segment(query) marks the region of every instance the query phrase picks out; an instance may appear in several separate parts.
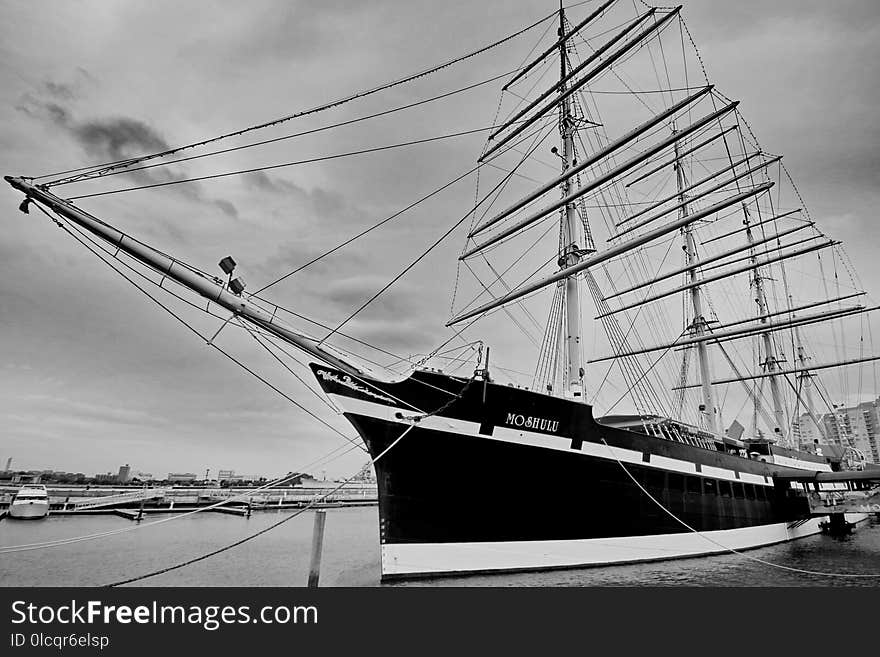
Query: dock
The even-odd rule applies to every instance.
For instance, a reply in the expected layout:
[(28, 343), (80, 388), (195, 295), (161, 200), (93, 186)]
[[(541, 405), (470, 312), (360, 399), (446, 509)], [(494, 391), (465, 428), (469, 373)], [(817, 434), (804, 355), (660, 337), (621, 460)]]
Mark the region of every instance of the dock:
[[(331, 493), (329, 481), (326, 486), (303, 487), (299, 486), (263, 489), (177, 486), (144, 487), (58, 485), (49, 489), (51, 515), (77, 516), (94, 515), (112, 515), (134, 521), (152, 514), (177, 514), (201, 511), (208, 511), (246, 518), (256, 512), (294, 510), (309, 507), (318, 509), (369, 506), (378, 505), (378, 496), (375, 486), (360, 486)], [(0, 520), (6, 515), (6, 510), (18, 487), (11, 487), (4, 489), (0, 488)]]
[(809, 507), (809, 514), (814, 517), (828, 517), (827, 521), (820, 523), (823, 531), (835, 535), (843, 535), (852, 531), (854, 525), (846, 520), (845, 514), (876, 514), (880, 517), (880, 469), (808, 473), (787, 468), (773, 476), (774, 482), (781, 483), (798, 483), (802, 485)]

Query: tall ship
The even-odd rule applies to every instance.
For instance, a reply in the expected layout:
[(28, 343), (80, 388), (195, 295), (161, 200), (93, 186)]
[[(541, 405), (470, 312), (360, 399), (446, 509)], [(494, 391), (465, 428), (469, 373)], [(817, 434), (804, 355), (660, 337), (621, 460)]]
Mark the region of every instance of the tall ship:
[[(249, 332), (282, 360), (303, 357), (321, 393), (352, 425), (368, 450), (378, 483), (382, 578), (393, 578), (604, 565), (725, 553), (817, 534), (824, 518), (812, 512), (808, 496), (842, 488), (876, 458), (849, 429), (829, 433), (841, 384), (879, 359), (869, 350), (871, 305), (843, 249), (809, 213), (780, 156), (764, 150), (738, 106), (710, 82), (679, 7), (655, 7), (639, 2), (597, 0), (557, 10), (523, 31), (430, 70), (313, 110), (317, 112), (468, 61), (511, 40), (527, 46), (506, 61), (511, 72), (494, 82), (500, 95), (484, 146), (466, 173), (479, 172), (473, 206), (448, 209), (456, 221), (440, 241), (457, 234), (463, 241), (458, 259), (448, 263), (454, 287), (446, 340), (431, 352), (402, 358), (345, 331), (348, 319), (314, 336), (291, 310), (247, 290), (231, 257), (221, 260), (222, 277), (170, 256), (89, 213), (58, 188), (174, 162), (183, 148), (204, 148), (228, 135), (165, 151), (36, 178), (7, 176), (6, 181), (25, 194), (22, 210), (38, 207), (83, 244), (100, 246), (100, 256), (122, 273), (132, 267), (163, 292), (201, 299), (191, 304), (234, 328)], [(420, 262), (421, 255), (347, 318), (354, 317)], [(525, 362), (530, 352), (531, 371), (514, 371), (505, 364)], [(356, 238), (333, 249), (356, 248)], [(850, 397), (868, 393), (847, 386)], [(523, 347), (510, 348), (518, 333)]]

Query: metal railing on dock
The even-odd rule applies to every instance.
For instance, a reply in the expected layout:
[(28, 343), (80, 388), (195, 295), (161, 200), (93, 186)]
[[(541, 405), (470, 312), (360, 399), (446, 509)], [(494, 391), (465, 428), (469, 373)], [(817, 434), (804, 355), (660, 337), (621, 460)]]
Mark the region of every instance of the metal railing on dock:
[(165, 497), (166, 493), (166, 489), (162, 488), (156, 489), (141, 489), (131, 492), (88, 499), (75, 502), (69, 505), (69, 510), (76, 511), (94, 509), (104, 507), (122, 505), (144, 501), (151, 499), (160, 499)]

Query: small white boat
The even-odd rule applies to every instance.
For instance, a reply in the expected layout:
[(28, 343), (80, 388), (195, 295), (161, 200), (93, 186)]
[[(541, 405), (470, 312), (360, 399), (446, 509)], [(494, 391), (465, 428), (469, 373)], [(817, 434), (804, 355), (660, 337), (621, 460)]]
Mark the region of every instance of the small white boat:
[(38, 519), (45, 518), (49, 512), (49, 500), (47, 491), (45, 485), (29, 484), (22, 487), (13, 499), (8, 509), (8, 516), (11, 518), (26, 519)]

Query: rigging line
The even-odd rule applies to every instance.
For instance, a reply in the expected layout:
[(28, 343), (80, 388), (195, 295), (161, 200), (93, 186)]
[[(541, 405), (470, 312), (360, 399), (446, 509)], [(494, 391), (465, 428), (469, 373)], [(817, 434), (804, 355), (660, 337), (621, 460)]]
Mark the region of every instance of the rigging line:
[[(607, 72), (611, 72), (627, 90), (636, 99), (653, 114), (656, 114), (655, 110), (640, 97), (641, 91), (635, 91), (626, 83), (617, 71), (621, 67), (640, 52), (647, 42), (656, 37), (661, 33), (656, 33), (644, 43), (639, 45), (635, 50), (616, 65), (611, 67), (599, 77), (600, 80), (606, 76)], [(587, 41), (581, 37), (582, 42), (595, 53), (596, 49)]]
[[(625, 187), (622, 191), (620, 186), (616, 182), (609, 191), (612, 194), (619, 200), (623, 200), (624, 195), (629, 200), (629, 194)], [(648, 270), (647, 265), (643, 256), (643, 252), (640, 250), (638, 256), (633, 255), (634, 260), (642, 269), (646, 277), (652, 277)], [(622, 335), (622, 340), (625, 342), (634, 327), (634, 322), (625, 335)], [(675, 238), (671, 239), (665, 255), (664, 256), (664, 262), (670, 250)], [(609, 275), (609, 282), (614, 290), (617, 287), (613, 279)], [(665, 321), (666, 319), (665, 315), (660, 314), (664, 328), (668, 328)], [(653, 395), (657, 400), (658, 408), (663, 406), (655, 392)], [(629, 268), (626, 269), (628, 278), (632, 279), (632, 274)], [(641, 343), (641, 338), (636, 331), (636, 340)], [(605, 376), (606, 380), (611, 371), (610, 367)], [(661, 384), (660, 388), (665, 394), (665, 389)], [(603, 321), (603, 328), (608, 329)], [(585, 148), (582, 139), (580, 144)], [(674, 376), (674, 372), (670, 372), (670, 376)], [(648, 312), (650, 315), (653, 311), (649, 309)], [(604, 192), (601, 192), (602, 198), (604, 198)], [(637, 369), (641, 369), (641, 365), (638, 365)], [(605, 268), (606, 273), (609, 271)], [(610, 229), (615, 231), (617, 229)], [(617, 330), (619, 331), (619, 326)], [(657, 375), (659, 380), (659, 375)]]
[[(628, 339), (630, 335), (634, 330), (640, 313), (645, 306), (638, 306), (637, 311), (630, 321), (630, 324), (625, 333), (620, 331), (619, 324), (615, 326), (620, 333), (620, 348), (617, 353), (622, 353), (628, 344)], [(664, 266), (665, 262), (672, 250), (672, 246), (676, 243), (674, 238), (669, 240), (669, 244), (661, 262), (657, 269), (658, 271)], [(599, 390), (603, 386), (611, 370), (610, 366), (599, 386)], [(636, 330), (635, 336), (638, 343), (642, 343), (641, 338)], [(637, 360), (635, 364), (638, 370), (642, 369), (641, 364)], [(686, 326), (682, 334), (689, 329)], [(603, 299), (602, 300), (607, 306), (607, 300)], [(653, 287), (653, 282), (649, 287), (649, 289)], [(612, 288), (614, 288), (613, 281), (609, 281), (612, 283)], [(624, 356), (622, 361), (629, 357)], [(596, 291), (599, 292), (597, 284)], [(603, 329), (605, 325), (603, 321)]]
[[(668, 347), (648, 368), (623, 395), (614, 402), (611, 407), (607, 409), (606, 414), (610, 413), (630, 392), (632, 392), (634, 387), (651, 372), (654, 368), (669, 352), (673, 347)], [(685, 329), (676, 339), (676, 340), (684, 335), (687, 329)]]
[[(600, 393), (612, 368), (617, 364), (624, 379), (624, 383), (631, 386), (632, 396), (633, 401), (640, 413), (645, 413), (652, 403), (650, 391), (646, 394), (644, 389), (638, 385), (637, 377), (641, 372), (641, 365), (634, 359), (623, 358), (613, 360), (605, 376), (597, 389), (596, 396)], [(618, 326), (603, 319), (601, 323), (610, 344), (614, 350), (619, 352), (622, 341), (619, 335), (620, 331)], [(595, 277), (588, 271), (585, 276), (592, 296), (597, 307), (602, 307), (603, 303)]]
[(729, 547), (713, 539), (706, 534), (694, 528), (681, 519), (668, 509), (649, 492), (638, 481), (618, 458), (614, 450), (603, 437), (602, 441), (608, 448), (613, 458), (640, 490), (666, 514), (688, 530), (710, 542), (724, 550), (764, 565), (791, 572), (828, 577), (879, 578), (880, 574), (834, 573), (813, 571), (786, 566), (766, 561)]
[[(275, 353), (260, 338), (256, 332), (236, 317), (234, 322), (248, 332), (254, 339), (259, 344), (305, 387), (324, 404), (334, 412), (339, 414), (339, 409), (331, 404), (328, 400), (306, 383), (306, 381), (295, 372)], [(300, 364), (298, 360), (294, 358), (284, 350), (279, 349), (284, 353)], [(277, 348), (279, 346), (273, 344)]]
[[(695, 87), (686, 86), (682, 87), (665, 89), (639, 89), (638, 94), (646, 94), (650, 93), (663, 94), (671, 92), (688, 91), (695, 91), (703, 88), (701, 87)], [(590, 88), (589, 93), (593, 94), (612, 95), (632, 95), (632, 92), (628, 91), (615, 91), (611, 90), (601, 91)]]
[[(616, 183), (608, 190), (609, 194), (617, 200), (622, 202), (624, 197), (626, 197), (629, 201), (629, 196), (626, 189), (621, 190), (621, 187)], [(625, 360), (621, 368), (625, 378), (630, 379), (626, 371), (632, 367), (636, 370), (636, 373), (641, 370), (641, 365), (638, 363), (632, 364)], [(635, 259), (636, 264), (640, 264), (647, 277), (649, 275), (646, 266), (641, 257)], [(611, 277), (608, 269), (603, 266), (603, 271), (605, 271), (608, 276), (612, 287), (616, 287), (614, 281)], [(601, 213), (604, 219), (605, 219), (610, 231), (615, 231), (609, 224), (609, 218), (604, 211)], [(596, 111), (597, 115), (600, 113), (594, 96), (590, 95), (589, 97), (592, 101)], [(585, 143), (584, 145), (582, 136), (578, 133), (578, 139), (585, 152), (588, 150)], [(613, 368), (609, 367), (603, 379), (603, 386)], [(604, 127), (600, 128), (601, 134), (605, 135), (606, 143), (608, 140), (607, 132)], [(656, 392), (649, 396), (652, 396), (656, 398), (658, 408), (663, 406), (657, 398)], [(626, 270), (627, 276), (632, 283), (632, 272), (627, 268)], [(600, 189), (599, 194), (602, 200), (605, 200), (605, 191)], [(662, 323), (665, 325), (665, 315), (659, 314)], [(609, 326), (603, 322), (603, 328), (607, 331), (609, 330)], [(641, 396), (640, 388), (636, 388), (636, 395)], [(595, 290), (591, 288), (591, 293), (596, 294), (598, 290), (598, 286)], [(636, 332), (636, 337), (637, 341), (641, 342), (641, 339)], [(583, 104), (584, 108), (589, 107), (584, 99)], [(597, 141), (600, 141), (600, 134), (596, 134)], [(593, 277), (593, 282), (597, 287), (598, 284)], [(612, 204), (606, 202), (605, 205), (610, 207)], [(611, 326), (612, 329), (616, 328), (619, 332), (619, 327)], [(620, 207), (625, 207), (625, 205), (621, 202)], [(649, 309), (649, 314), (653, 313), (653, 311)], [(661, 386), (661, 391), (666, 389)], [(609, 340), (612, 340), (609, 334)], [(588, 135), (588, 139), (592, 136)], [(627, 338), (624, 335), (624, 340)], [(600, 393), (597, 390), (597, 395)], [(609, 169), (611, 165), (609, 162)]]
[[(549, 22), (547, 26), (539, 37), (538, 37), (530, 51), (523, 57), (515, 70), (524, 72), (522, 73), (522, 80), (528, 79), (530, 71), (522, 71), (526, 66), (533, 66), (527, 63), (531, 61), (533, 55), (548, 33), (554, 26), (554, 22)], [(519, 85), (521, 80), (518, 80), (512, 83), (508, 83), (502, 88), (501, 97), (504, 93), (507, 90), (506, 87)]]
[[(469, 226), (469, 233), (473, 228), (476, 218), (476, 205), (479, 199), (480, 191), (480, 183), (481, 171), (478, 169), (476, 173), (474, 189), (474, 202), (475, 206)], [(461, 267), (461, 262), (459, 259), (456, 264), (454, 283), (450, 303), (450, 315), (454, 307), (460, 281)], [(497, 124), (502, 105), (504, 98), (504, 89), (499, 93), (498, 101), (492, 123)], [(482, 148), (478, 162), (485, 153), (488, 147), (487, 141)], [(466, 241), (462, 248), (462, 254), (466, 248)], [(525, 61), (524, 59), (519, 66), (523, 66)], [(546, 29), (541, 38), (546, 34)]]
[[(34, 543), (5, 546), (0, 546), (0, 554), (28, 551), (65, 545), (108, 537), (174, 521), (235, 502), (241, 501), (257, 492), (278, 486), (305, 473), (310, 469), (329, 459), (324, 465), (352, 451), (354, 447), (347, 445), (341, 445), (308, 464), (298, 471), (293, 471), (282, 477), (277, 478), (257, 488), (245, 491), (207, 506), (159, 520), (112, 530), (62, 539), (56, 539)], [(346, 449), (340, 454), (332, 455), (341, 449)]]
[[(330, 330), (330, 326), (272, 302), (268, 300), (254, 295), (248, 295), (248, 301), (255, 298), (260, 301), (270, 305), (276, 309), (314, 325), (325, 329)], [(407, 359), (385, 349), (367, 342), (345, 333), (339, 332), (337, 335), (355, 342), (369, 348), (402, 361), (408, 360)], [(359, 356), (373, 364), (378, 364), (366, 358), (363, 356)]]
[[(423, 259), (435, 248), (471, 216), (473, 210), (469, 210), (452, 226), (419, 256), (399, 273), (383, 287), (344, 320), (328, 334), (317, 343), (318, 347), (344, 326), (359, 313), (394, 284)], [(483, 203), (487, 199), (512, 176), (512, 173), (504, 177), (496, 185), (477, 205), (477, 207)], [(532, 153), (537, 148), (536, 144), (532, 150)], [(525, 157), (519, 162), (525, 161)]]
[[(512, 169), (504, 169), (492, 164), (490, 160), (495, 159), (494, 157), (487, 159), (484, 163), (496, 167), (509, 174), (501, 185), (494, 188), (488, 196), (494, 195), (493, 199), (488, 202), (480, 217), (476, 220), (476, 207), (472, 209), (475, 221), (470, 224), (468, 235), (472, 234), (474, 222), (481, 223), (490, 212), (513, 178), (513, 176), (522, 175), (518, 170), (527, 160), (547, 139), (554, 132), (556, 122), (547, 120), (543, 125), (533, 132), (529, 133), (529, 137), (534, 136), (534, 139), (524, 152), (515, 147), (523, 142), (519, 141), (511, 146), (510, 151), (520, 154), (520, 159)], [(466, 239), (462, 250), (462, 254), (466, 250), (469, 239)], [(480, 196), (475, 193), (475, 204)], [(505, 223), (511, 218), (509, 217), (500, 223)], [(540, 162), (537, 157), (532, 160)], [(546, 134), (540, 134), (546, 129)]]
[[(492, 362), (492, 369), (500, 371), (510, 375), (516, 375), (524, 377), (532, 377), (532, 374), (509, 368), (498, 365), (497, 362)], [(463, 358), (464, 353), (458, 357), (444, 356), (436, 355), (433, 357), (462, 363), (473, 363), (473, 358)], [(454, 348), (463, 351), (469, 349), (473, 350), (473, 343), (472, 343)]]
[[(254, 294), (258, 294), (271, 287), (351, 243), (363, 236), (389, 222), (425, 201), (429, 199), (476, 172), (489, 163), (487, 161), (478, 164), (469, 170), (415, 201), (402, 209), (334, 247), (259, 289)], [(526, 141), (533, 136), (534, 132), (523, 138), (519, 143)], [(478, 202), (471, 212), (475, 211), (479, 204)]]
[[(492, 273), (496, 275), (504, 288), (510, 293), (511, 289), (507, 283), (501, 278), (493, 264), (490, 262), (485, 253), (481, 253), (481, 256)], [(537, 330), (542, 331), (543, 327), (538, 323), (534, 316), (524, 304), (516, 304), (520, 306), (524, 313), (530, 320)], [(473, 269), (471, 269), (472, 273)]]
[[(629, 195), (626, 189), (621, 189), (620, 184), (614, 183), (608, 192), (618, 200), (622, 202), (624, 197), (629, 201)], [(649, 276), (648, 270), (640, 251), (639, 256), (633, 255), (636, 265), (640, 266), (646, 276)], [(659, 316), (659, 322), (667, 329), (669, 328), (665, 314), (650, 308), (649, 314), (655, 314)], [(591, 94), (590, 99), (592, 100), (598, 114), (599, 110), (595, 98)], [(627, 277), (633, 282), (632, 278), (633, 274), (629, 269), (626, 269)], [(606, 141), (609, 139), (603, 126), (600, 130), (605, 136)], [(604, 200), (605, 196), (605, 190), (600, 190), (599, 194)], [(586, 148), (580, 135), (578, 135), (581, 145)], [(609, 230), (614, 234), (616, 229), (609, 226)], [(606, 225), (609, 219), (603, 211), (603, 216), (606, 220)], [(674, 376), (674, 372), (670, 372), (670, 376)], [(663, 129), (660, 128), (656, 131), (658, 132)], [(600, 135), (596, 134), (597, 140)], [(609, 162), (608, 167), (612, 165)], [(609, 279), (613, 284), (613, 280)]]
[[(473, 348), (473, 346), (478, 344), (482, 347), (483, 341), (481, 340), (474, 340), (474, 341), (442, 351), (435, 351), (432, 355), (432, 357), (443, 358), (449, 358), (443, 355), (455, 351), (457, 351), (468, 348)], [(412, 361), (415, 357), (420, 356), (424, 357), (426, 354), (422, 352), (417, 352), (404, 359), (403, 358), (391, 364), (392, 366), (407, 361)]]
[(277, 164), (202, 176), (178, 179), (150, 184), (110, 190), (89, 194), (70, 197), (66, 200), (76, 200), (103, 196), (113, 194), (201, 181), (276, 169), (372, 153), (439, 141), (488, 131), (494, 128), (491, 126), (421, 139), (335, 154)]
[[(431, 74), (492, 49), (525, 33), (557, 15), (555, 11), (543, 18), (520, 30), (484, 47), (422, 71), (349, 96), (283, 117), (215, 137), (173, 148), (165, 151), (103, 164), (92, 167), (94, 169), (116, 165), (125, 166), (129, 164), (159, 157), (170, 155), (185, 149), (203, 146), (224, 139), (260, 129), (273, 126), (297, 118), (340, 106), (354, 100), (371, 95)], [(65, 172), (60, 172), (52, 175), (58, 175)]]
[[(498, 199), (520, 167), (532, 153), (534, 153), (537, 149), (551, 133), (554, 126), (552, 123), (548, 122), (550, 129), (542, 138), (540, 129), (535, 135), (535, 139), (532, 143), (530, 149), (522, 156), (520, 160), (513, 169), (507, 172), (508, 174), (500, 185), (496, 186), (488, 196), (495, 195), (495, 198), (487, 206), (480, 219), (481, 221), (491, 209), (492, 206)], [(521, 260), (524, 255), (517, 258), (501, 275), (497, 272), (483, 251), (482, 257), (491, 271), (495, 274), (496, 278), (490, 285), (499, 281), (506, 287), (507, 287), (502, 278), (503, 274), (510, 270), (515, 264)], [(542, 329), (525, 305), (520, 304), (520, 307), (538, 329)], [(472, 274), (480, 283), (481, 286), (485, 286), (469, 263), (465, 263)], [(536, 240), (526, 252), (530, 251), (547, 233), (547, 230), (543, 235)], [(463, 251), (467, 248), (467, 240), (465, 240)], [(523, 329), (531, 341), (534, 342), (530, 335)], [(513, 318), (512, 314), (508, 313), (517, 325), (517, 320)], [(474, 209), (474, 215), (476, 215), (476, 206)]]
[[(747, 398), (743, 405), (752, 399), (759, 409), (760, 416), (768, 426), (772, 427), (775, 423), (774, 419), (770, 416), (768, 409), (771, 405), (767, 399), (761, 385), (755, 383), (750, 386), (744, 379), (740, 381), (746, 392)], [(744, 378), (741, 371), (722, 343), (718, 343), (718, 347), (732, 369), (735, 375), (741, 379)]]
[[(252, 369), (208, 339), (179, 315), (164, 304), (148, 291), (97, 252), (87, 243), (69, 229), (68, 225), (60, 222), (59, 226), (86, 248), (130, 283), (208, 344), (292, 403), (313, 418), (352, 444), (357, 444), (356, 442), (303, 406)], [(362, 450), (366, 451), (364, 447), (358, 445)], [(78, 234), (79, 229), (74, 228)], [(42, 210), (41, 206), (34, 202)]]
[(548, 367), (552, 357), (552, 353), (551, 349), (553, 336), (557, 333), (556, 322), (556, 314), (557, 308), (560, 302), (560, 286), (558, 283), (550, 305), (546, 322), (546, 326), (543, 332), (541, 347), (531, 382), (531, 389), (537, 391), (542, 383), (546, 387), (546, 381), (549, 377)]
[[(521, 285), (526, 282), (541, 271), (545, 266), (558, 259), (558, 253), (554, 253), (546, 260), (542, 263), (530, 274), (521, 282), (517, 286)], [(481, 298), (485, 294), (489, 292), (492, 301), (500, 297), (493, 297), (491, 292), (485, 289), (479, 293), (459, 311), (459, 314), (463, 313)], [(510, 265), (500, 276), (503, 276), (514, 266), (529, 253), (525, 252)], [(541, 239), (551, 230), (557, 227), (552, 223), (548, 230), (539, 239)], [(490, 287), (498, 280), (490, 282)], [(534, 295), (528, 295), (522, 298), (529, 298)]]
[[(537, 70), (533, 73), (534, 80), (529, 89), (520, 94), (510, 88), (503, 89), (500, 99), (502, 101), (505, 93), (519, 100), (505, 115), (501, 122), (499, 123), (496, 116), (495, 124), (500, 125), (505, 124), (524, 103), (529, 102), (528, 98), (534, 90), (554, 67), (554, 59), (552, 56), (541, 65), (543, 71)], [(530, 78), (526, 77), (516, 84), (523, 83)], [(488, 148), (490, 142), (487, 141), (486, 147)]]
[[(505, 313), (525, 337), (531, 342), (533, 346), (539, 346), (533, 335), (527, 330), (511, 311), (509, 306), (505, 306), (506, 311)], [(467, 261), (465, 261), (465, 265), (474, 277), (480, 284), (484, 291), (489, 292), (489, 287), (485, 284)], [(522, 306), (519, 306), (524, 310), (526, 309)]]
[(129, 173), (203, 158), (228, 153), (317, 133), (328, 130), (353, 124), (415, 107), (467, 91), (492, 82), (507, 76), (511, 72), (507, 72), (473, 84), (439, 95), (376, 113), (337, 123), (283, 136), (234, 147), (135, 168), (131, 168), (75, 179), (46, 182), (43, 186), (51, 187), (92, 180), (96, 178)]
[[(429, 360), (444, 347), (456, 339), (460, 338), (465, 331), (471, 327), (478, 321), (485, 317), (488, 311), (487, 311), (473, 317), (465, 326), (453, 332), (451, 336), (437, 347), (436, 346), (435, 350), (423, 358), (419, 363), (419, 365), (423, 364)], [(540, 266), (542, 267), (549, 263), (553, 259), (557, 257), (555, 253), (550, 259)], [(538, 272), (536, 271), (531, 274), (526, 280)]]
[[(525, 175), (520, 173), (515, 173), (516, 176), (524, 179), (537, 185), (543, 184), (543, 182), (531, 177)], [(489, 166), (496, 169), (506, 173), (510, 173), (510, 170), (495, 164), (489, 162)]]
[(359, 313), (407, 273), (423, 259), (466, 220), (470, 215), (470, 211), (451, 227), (426, 250), (391, 280), (338, 325), (329, 333), (317, 343), (318, 347), (322, 344), (344, 326)]
[(702, 58), (701, 53), (697, 47), (695, 42), (683, 17), (679, 13), (680, 30), (682, 26), (687, 35), (699, 63), (704, 78), (708, 85), (709, 81), (708, 74), (704, 62)]

